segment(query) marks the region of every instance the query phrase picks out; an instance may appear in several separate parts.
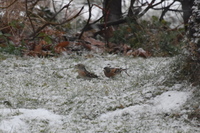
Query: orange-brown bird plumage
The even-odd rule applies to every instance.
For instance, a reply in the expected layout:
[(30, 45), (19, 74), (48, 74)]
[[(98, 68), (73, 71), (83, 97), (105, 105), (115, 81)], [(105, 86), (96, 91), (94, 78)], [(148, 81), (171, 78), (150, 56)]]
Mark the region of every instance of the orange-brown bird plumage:
[(104, 67), (104, 73), (106, 77), (110, 78), (114, 77), (119, 74), (123, 71), (127, 70), (128, 69), (118, 68)]
[(78, 76), (82, 78), (98, 78), (98, 76), (93, 73), (90, 72), (86, 70), (85, 65), (81, 64), (77, 64), (76, 66), (75, 64), (75, 67), (78, 71), (79, 76), (78, 74)]

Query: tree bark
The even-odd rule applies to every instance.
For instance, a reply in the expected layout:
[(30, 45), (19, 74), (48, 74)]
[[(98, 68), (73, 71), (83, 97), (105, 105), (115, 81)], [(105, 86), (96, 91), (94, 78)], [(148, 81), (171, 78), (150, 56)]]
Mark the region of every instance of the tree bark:
[(121, 12), (122, 6), (122, 0), (104, 0), (103, 3), (103, 12), (105, 25), (104, 25), (105, 27), (103, 31), (101, 32), (105, 33), (103, 35), (106, 41), (107, 47), (111, 47), (109, 45), (109, 40), (113, 35), (113, 31), (114, 33), (115, 28), (110, 26), (109, 28), (107, 25), (107, 23), (110, 22), (119, 20), (122, 16), (122, 10)]
[(196, 59), (200, 64), (200, 11), (199, 13), (200, 9), (200, 1), (195, 1), (193, 5), (195, 7), (192, 10), (192, 16), (190, 18), (188, 29), (188, 37), (190, 42), (189, 45), (189, 50), (191, 54), (191, 56), (196, 58)]
[(192, 14), (192, 8), (194, 0), (179, 0), (182, 6), (183, 13), (183, 17), (185, 28), (186, 31), (188, 27), (188, 21), (190, 17)]
[(104, 0), (103, 5), (104, 9), (103, 11), (104, 17), (104, 21), (106, 22), (119, 20), (120, 19), (122, 15), (122, 10), (121, 12), (122, 5), (121, 7), (122, 0)]

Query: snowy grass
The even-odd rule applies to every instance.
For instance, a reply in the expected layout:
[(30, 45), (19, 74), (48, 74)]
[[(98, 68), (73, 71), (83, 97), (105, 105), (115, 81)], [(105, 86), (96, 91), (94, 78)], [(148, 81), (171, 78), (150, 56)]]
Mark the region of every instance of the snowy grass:
[[(139, 58), (125, 57), (114, 55), (96, 55), (93, 57), (84, 55), (82, 56), (64, 56), (56, 58), (39, 58), (8, 56), (0, 55), (0, 91), (0, 132), (7, 133), (25, 133), (29, 132), (46, 133), (87, 132), (139, 132), (158, 133), (162, 132), (171, 133), (191, 133), (200, 132), (199, 128), (195, 126), (195, 120), (192, 125), (187, 119), (187, 114), (188, 110), (184, 109), (184, 105), (190, 98), (194, 89), (187, 82), (168, 84), (165, 82), (174, 76), (169, 68), (170, 64), (174, 63), (177, 57), (171, 58), (151, 58), (147, 59)], [(100, 76), (100, 79), (85, 80), (78, 78), (74, 65), (81, 63), (86, 65), (88, 69)], [(104, 76), (103, 68), (109, 64), (114, 67), (119, 67), (128, 68), (129, 77), (124, 72), (115, 79), (109, 79)], [(180, 117), (174, 117), (177, 113)]]

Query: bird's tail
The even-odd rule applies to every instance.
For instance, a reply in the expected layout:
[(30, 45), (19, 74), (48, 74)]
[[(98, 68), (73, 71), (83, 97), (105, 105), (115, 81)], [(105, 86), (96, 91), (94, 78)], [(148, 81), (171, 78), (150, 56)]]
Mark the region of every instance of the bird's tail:
[(121, 69), (121, 71), (123, 71), (129, 76), (130, 76), (127, 71), (129, 69)]

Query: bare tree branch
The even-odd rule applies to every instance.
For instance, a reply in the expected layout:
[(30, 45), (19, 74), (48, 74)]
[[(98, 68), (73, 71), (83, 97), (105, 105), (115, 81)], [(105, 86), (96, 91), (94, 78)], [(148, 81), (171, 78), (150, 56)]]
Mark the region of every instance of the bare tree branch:
[(11, 4), (5, 7), (0, 7), (1, 9), (8, 8), (14, 4), (14, 3), (18, 1), (19, 0), (14, 0)]
[(24, 1), (26, 2), (25, 5), (26, 10), (26, 14), (31, 24), (31, 26), (33, 30), (33, 32), (35, 32), (35, 28), (30, 17), (30, 13), (28, 9), (28, 0)]
[(44, 24), (43, 25), (43, 26), (37, 28), (37, 29), (34, 33), (29, 36), (29, 37), (33, 37), (30, 39), (33, 39), (38, 36), (39, 32), (45, 28), (46, 26), (51, 25), (61, 25), (72, 20), (78, 16), (79, 16), (79, 15), (83, 9), (85, 7), (82, 7), (78, 13), (69, 19), (61, 23), (54, 23), (50, 22), (54, 19), (55, 19), (55, 18), (60, 12), (66, 8), (68, 8), (73, 0), (71, 0), (69, 3), (62, 8), (56, 13), (54, 15), (49, 21)]
[(87, 0), (88, 6), (89, 10), (88, 8), (89, 14), (88, 19), (86, 24), (81, 33), (79, 36), (79, 40), (81, 38), (84, 32), (84, 30), (89, 24), (92, 14), (92, 10), (93, 4), (91, 7), (90, 0)]
[[(148, 10), (160, 4), (166, 0), (161, 0), (161, 1), (155, 4), (154, 3), (155, 1), (156, 0), (152, 0), (150, 4), (149, 4), (145, 10), (142, 11), (144, 12), (141, 12), (138, 16), (138, 18), (142, 17)], [(153, 4), (154, 4), (154, 5), (153, 5)]]
[(87, 31), (93, 29), (93, 27), (96, 27), (100, 29), (100, 30), (107, 27), (121, 24), (126, 22), (131, 19), (132, 21), (133, 19), (134, 23), (137, 23), (135, 18), (137, 18), (137, 19), (141, 17), (150, 9), (151, 9), (156, 6), (160, 4), (166, 0), (161, 0), (160, 2), (156, 3), (154, 2), (157, 0), (152, 0), (148, 5), (148, 7), (141, 13), (136, 17), (137, 16), (133, 16), (129, 17), (129, 16), (125, 18), (114, 21), (112, 21), (100, 24), (93, 24), (95, 23), (87, 25), (84, 29), (84, 31)]
[(130, 6), (128, 12), (128, 16), (133, 16), (133, 12), (132, 9), (135, 2), (135, 0), (131, 0)]
[(163, 11), (161, 15), (159, 20), (161, 20), (159, 21), (163, 20), (163, 18), (167, 12), (167, 10), (168, 12), (170, 8), (175, 2), (174, 0), (172, 3), (167, 6), (162, 8)]
[(54, 0), (52, 0), (52, 4), (53, 6), (54, 12), (57, 12), (56, 9), (54, 2)]
[[(36, 0), (34, 3), (33, 2), (31, 6), (29, 6), (29, 10), (32, 11), (36, 5), (37, 5), (40, 0)], [(27, 3), (31, 1), (28, 1), (26, 0), (26, 4)]]
[(79, 16), (83, 9), (84, 9), (84, 5), (79, 11), (77, 14), (70, 18), (65, 21), (64, 21), (60, 23), (49, 23), (52, 25), (61, 25), (73, 20), (74, 19)]

